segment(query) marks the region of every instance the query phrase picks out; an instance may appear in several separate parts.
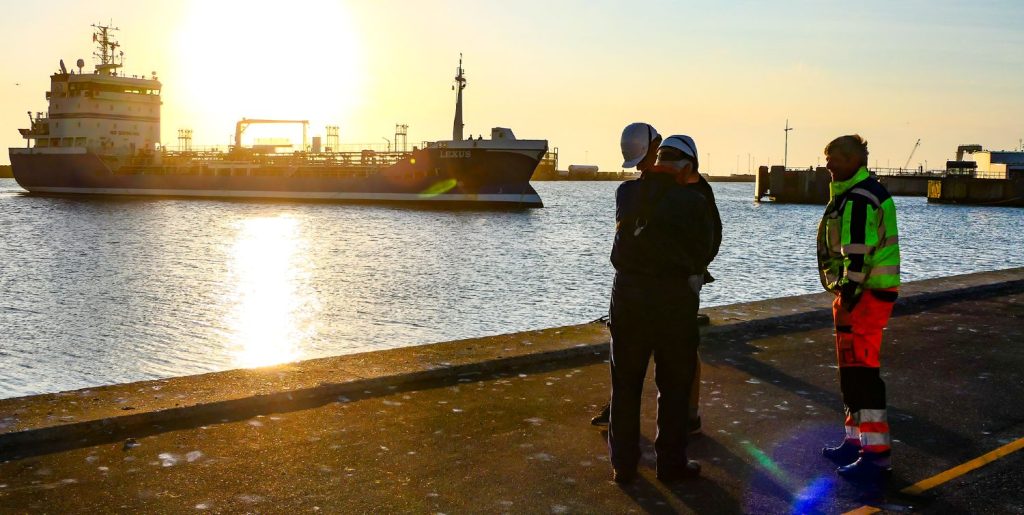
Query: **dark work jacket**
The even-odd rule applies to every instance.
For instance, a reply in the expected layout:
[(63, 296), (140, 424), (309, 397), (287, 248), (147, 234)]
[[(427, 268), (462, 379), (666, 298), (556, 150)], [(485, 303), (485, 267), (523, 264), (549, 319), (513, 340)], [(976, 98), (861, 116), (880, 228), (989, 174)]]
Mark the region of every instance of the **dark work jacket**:
[(715, 258), (719, 251), (722, 239), (722, 224), (714, 193), (712, 188), (708, 181), (701, 175), (698, 182), (689, 186), (696, 188), (704, 197), (707, 202), (708, 212), (712, 222), (713, 228), (713, 239), (709, 262)]
[(612, 293), (613, 303), (624, 301), (651, 304), (676, 303), (695, 297), (687, 283), (687, 276), (703, 273), (711, 258), (714, 239), (714, 226), (710, 216), (707, 201), (695, 185), (678, 185), (673, 176), (663, 173), (646, 173), (639, 179), (627, 181), (620, 185), (616, 193), (616, 228), (611, 258), (616, 274)]

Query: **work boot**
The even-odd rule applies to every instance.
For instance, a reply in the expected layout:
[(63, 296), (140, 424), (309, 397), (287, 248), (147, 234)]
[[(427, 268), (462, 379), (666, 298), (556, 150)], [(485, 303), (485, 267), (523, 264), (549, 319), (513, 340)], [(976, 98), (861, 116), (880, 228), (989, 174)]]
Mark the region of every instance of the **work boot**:
[(609, 424), (610, 416), (610, 404), (605, 404), (599, 414), (595, 416), (591, 419), (591, 425), (598, 426), (606, 426)]
[(879, 455), (865, 452), (854, 462), (838, 468), (837, 473), (841, 476), (849, 480), (859, 482), (881, 482), (889, 479), (892, 473), (892, 469), (888, 460), (888, 456)]
[(629, 469), (619, 469), (613, 468), (613, 481), (622, 485), (629, 484), (636, 480), (638, 475), (635, 468)]
[(860, 456), (861, 446), (853, 441), (849, 440), (844, 440), (842, 444), (836, 447), (825, 447), (821, 450), (821, 454), (828, 459), (839, 465), (845, 465), (850, 464), (857, 460)]
[(694, 419), (690, 419), (688, 422), (688, 429), (691, 436), (702, 434), (702, 421), (699, 415)]
[(700, 463), (694, 460), (686, 460), (685, 464), (681, 466), (659, 466), (657, 473), (658, 480), (666, 483), (697, 478), (700, 475), (701, 467)]

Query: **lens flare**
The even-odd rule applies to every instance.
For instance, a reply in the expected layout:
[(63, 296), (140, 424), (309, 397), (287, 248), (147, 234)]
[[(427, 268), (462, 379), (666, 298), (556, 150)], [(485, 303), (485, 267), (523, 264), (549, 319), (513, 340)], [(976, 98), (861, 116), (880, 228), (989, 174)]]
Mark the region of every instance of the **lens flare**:
[(448, 192), (456, 186), (457, 182), (454, 178), (450, 178), (440, 181), (430, 186), (418, 195), (421, 198), (431, 198)]
[(834, 480), (827, 477), (818, 477), (800, 491), (795, 497), (790, 513), (794, 515), (800, 514), (815, 513), (822, 512), (823, 504), (828, 498), (835, 486)]
[(790, 480), (784, 471), (769, 457), (762, 451), (752, 443), (744, 440), (741, 444), (747, 452), (751, 454), (760, 465), (779, 481), (784, 484), (789, 484)]

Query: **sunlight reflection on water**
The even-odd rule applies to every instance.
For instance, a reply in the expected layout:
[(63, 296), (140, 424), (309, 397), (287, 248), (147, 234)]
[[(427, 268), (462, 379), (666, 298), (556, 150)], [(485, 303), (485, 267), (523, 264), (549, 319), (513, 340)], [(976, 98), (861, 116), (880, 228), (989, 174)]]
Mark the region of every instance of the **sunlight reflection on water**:
[(240, 221), (237, 239), (234, 245), (228, 279), (234, 290), (227, 300), (233, 306), (227, 324), (235, 365), (242, 367), (258, 367), (296, 360), (301, 357), (303, 344), (316, 332), (316, 321), (319, 309), (315, 291), (310, 286), (310, 265), (306, 243), (301, 237), (299, 220), (286, 216), (254, 218)]

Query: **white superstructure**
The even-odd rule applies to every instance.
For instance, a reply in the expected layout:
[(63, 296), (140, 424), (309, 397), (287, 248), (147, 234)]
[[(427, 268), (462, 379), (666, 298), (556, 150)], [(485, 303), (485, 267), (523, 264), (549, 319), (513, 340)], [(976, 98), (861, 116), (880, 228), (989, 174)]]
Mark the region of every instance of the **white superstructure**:
[(118, 70), (122, 67), (123, 53), (114, 54), (119, 45), (111, 34), (116, 28), (94, 24), (93, 39), (99, 50), (94, 54), (98, 61), (92, 73), (82, 73), (83, 60), (78, 60), (78, 71), (68, 71), (61, 60), (59, 72), (51, 75), (51, 86), (46, 95), (49, 105), (48, 113), (29, 114), (32, 122), (30, 129), (21, 129), (22, 134), (36, 153), (46, 153), (48, 149), (86, 149), (99, 155), (116, 155), (127, 156), (152, 153), (160, 142), (160, 96), (161, 84), (154, 74), (149, 78), (120, 75)]

